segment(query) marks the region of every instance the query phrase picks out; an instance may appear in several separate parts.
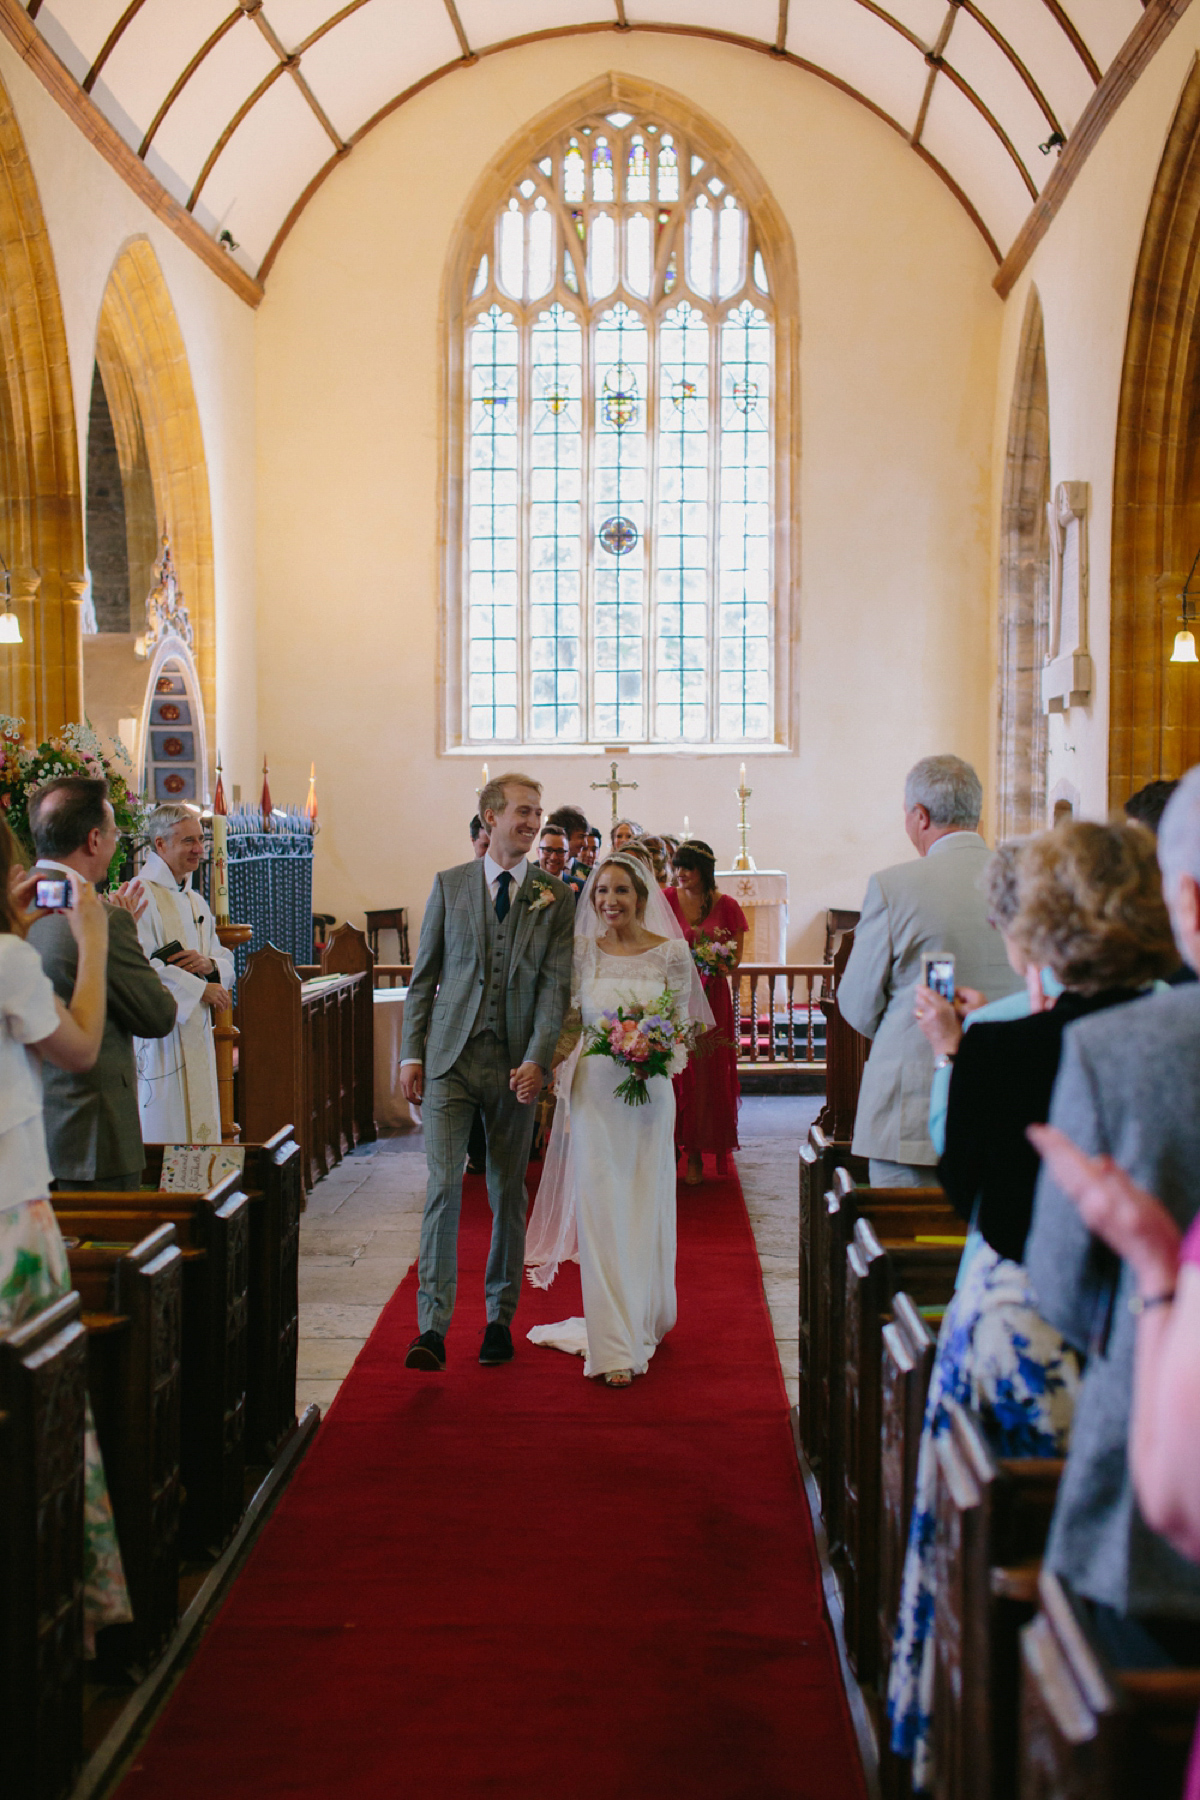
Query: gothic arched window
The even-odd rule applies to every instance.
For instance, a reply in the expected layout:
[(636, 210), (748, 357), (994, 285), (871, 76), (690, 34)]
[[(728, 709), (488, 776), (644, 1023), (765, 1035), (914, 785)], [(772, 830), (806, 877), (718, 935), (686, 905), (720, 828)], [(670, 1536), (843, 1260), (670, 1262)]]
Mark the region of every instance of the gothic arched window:
[(614, 110), (586, 116), (540, 145), (475, 240), (461, 306), (462, 404), (461, 612), (462, 702), (459, 743), (596, 743), (769, 744), (777, 738), (776, 699), (776, 331), (773, 270), (750, 205), (730, 172), (693, 135), (660, 117)]

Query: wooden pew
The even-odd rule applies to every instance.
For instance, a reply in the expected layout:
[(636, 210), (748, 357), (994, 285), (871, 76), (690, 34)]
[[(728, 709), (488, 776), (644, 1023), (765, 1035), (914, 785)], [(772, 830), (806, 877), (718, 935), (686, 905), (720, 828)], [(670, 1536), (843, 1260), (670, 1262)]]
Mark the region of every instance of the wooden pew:
[(820, 1489), (831, 1555), (839, 1556), (842, 1544), (844, 1315), (846, 1255), (858, 1216), (869, 1216), (877, 1224), (880, 1213), (892, 1216), (899, 1236), (961, 1233), (962, 1228), (940, 1188), (873, 1189), (855, 1186), (852, 1170), (839, 1168), (825, 1200), (822, 1229), (824, 1240), (815, 1293), (817, 1312), (813, 1337), (818, 1354), (814, 1439), (820, 1463)]
[(965, 1234), (956, 1245), (919, 1242), (924, 1235), (949, 1235), (941, 1208), (882, 1208), (875, 1217), (859, 1216), (846, 1254), (844, 1310), (842, 1567), (847, 1654), (861, 1685), (876, 1683), (880, 1669), (879, 1613), (882, 1486), (882, 1395), (883, 1335), (897, 1292), (904, 1289), (916, 1305), (944, 1306), (952, 1295)]
[(1016, 1790), (1020, 1629), (1034, 1611), (1039, 1565), (1049, 1528), (1063, 1463), (1057, 1459), (997, 1459), (989, 1447), (980, 1420), (953, 1402), (951, 1430), (938, 1439), (935, 1667), (933, 1714), (934, 1792), (938, 1800), (1007, 1800)]
[(818, 1123), (813, 1125), (799, 1153), (799, 1297), (798, 1301), (799, 1375), (798, 1413), (800, 1437), (811, 1468), (819, 1474), (820, 1454), (816, 1429), (818, 1372), (826, 1365), (828, 1346), (820, 1340), (820, 1274), (826, 1255), (824, 1232), (824, 1199), (839, 1168), (848, 1167), (854, 1180), (865, 1184), (868, 1178), (868, 1160), (853, 1156), (849, 1140), (833, 1140)]
[[(298, 1268), (300, 1219), (305, 1201), (301, 1149), (289, 1124), (262, 1144), (246, 1143), (237, 1146), (246, 1152), (241, 1184), (250, 1208), (249, 1239), (248, 1340), (246, 1418), (246, 1453), (249, 1461), (272, 1463), (296, 1422), (295, 1400), (298, 1345)], [(161, 1180), (163, 1145), (145, 1145), (144, 1185), (156, 1188)]]
[(918, 1457), (936, 1344), (935, 1336), (910, 1295), (897, 1291), (892, 1298), (891, 1318), (883, 1325), (881, 1349), (879, 1500), (877, 1713), (881, 1783), (886, 1800), (899, 1800), (911, 1791), (907, 1778), (908, 1764), (890, 1755), (883, 1699), (890, 1662), (915, 1491)]
[(1043, 1569), (1037, 1585), (1041, 1611), (1022, 1633), (1019, 1771), (1021, 1800), (1163, 1800), (1180, 1800), (1200, 1702), (1200, 1668), (1134, 1672), (1114, 1670), (1093, 1641), (1086, 1610), (1061, 1578)]
[(0, 1744), (3, 1748), (5, 1792), (23, 1800), (59, 1800), (69, 1789), (81, 1758), (84, 1460), (87, 1348), (78, 1295), (70, 1294), (43, 1311), (31, 1321), (0, 1338)]
[(55, 1190), (51, 1197), (63, 1234), (85, 1239), (137, 1242), (155, 1225), (174, 1224), (183, 1256), (182, 1373), (181, 1400), (182, 1436), (181, 1463), (184, 1488), (183, 1545), (186, 1554), (221, 1548), (235, 1530), (244, 1510), (249, 1238), (249, 1206), (234, 1174), (205, 1194)]
[(132, 1626), (110, 1627), (105, 1647), (119, 1662), (149, 1667), (165, 1645), (178, 1619), (183, 1268), (174, 1225), (162, 1224), (133, 1246), (86, 1244), (68, 1248), (72, 1282), (81, 1299), (88, 1338), (88, 1383), (134, 1618)]

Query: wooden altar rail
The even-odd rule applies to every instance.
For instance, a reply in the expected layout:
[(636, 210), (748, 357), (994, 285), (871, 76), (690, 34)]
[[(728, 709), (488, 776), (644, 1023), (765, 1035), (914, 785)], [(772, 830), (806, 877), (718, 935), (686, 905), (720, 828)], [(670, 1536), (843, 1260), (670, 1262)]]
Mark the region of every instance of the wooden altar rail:
[(830, 964), (742, 964), (733, 981), (734, 1036), (738, 1049), (738, 1066), (743, 1071), (767, 1067), (783, 1071), (825, 1071), (825, 1054), (818, 1054), (818, 1035), (824, 1050), (825, 1020), (821, 1002), (831, 1002), (837, 986), (834, 971)]
[(253, 953), (238, 986), (240, 1107), (244, 1133), (249, 1141), (264, 1142), (285, 1125), (294, 1124), (302, 1149), (305, 1188), (309, 1189), (358, 1144), (374, 1140), (374, 1047), (372, 1007), (374, 960), (361, 930), (345, 924), (333, 933), (324, 949), (319, 974), (310, 975), (311, 964), (297, 969), (287, 954), (270, 945)]

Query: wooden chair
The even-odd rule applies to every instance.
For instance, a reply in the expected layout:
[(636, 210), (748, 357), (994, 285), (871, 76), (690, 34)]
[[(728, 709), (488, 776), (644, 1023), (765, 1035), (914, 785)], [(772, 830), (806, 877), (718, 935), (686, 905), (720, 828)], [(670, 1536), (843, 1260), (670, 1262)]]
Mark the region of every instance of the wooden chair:
[(378, 941), (380, 931), (390, 929), (396, 931), (399, 941), (398, 963), (408, 963), (410, 959), (407, 907), (371, 910), (366, 911), (366, 937), (375, 960), (380, 960)]
[[(240, 1184), (249, 1206), (248, 1349), (246, 1409), (246, 1455), (250, 1462), (272, 1463), (296, 1423), (296, 1376), (298, 1349), (298, 1266), (300, 1221), (305, 1201), (301, 1150), (291, 1126), (286, 1126), (262, 1144), (239, 1144), (246, 1155)], [(161, 1179), (163, 1145), (146, 1144), (143, 1184), (156, 1190)]]
[(122, 1662), (149, 1667), (165, 1645), (178, 1620), (181, 1484), (181, 1377), (183, 1261), (173, 1225), (163, 1223), (133, 1246), (84, 1244), (68, 1250), (72, 1281), (83, 1305), (83, 1322), (88, 1334), (88, 1383), (134, 1618), (132, 1626), (109, 1627), (106, 1648)]
[(182, 1528), (184, 1553), (220, 1550), (236, 1528), (244, 1512), (246, 1392), (248, 1334), (249, 1206), (235, 1174), (205, 1194), (55, 1190), (51, 1197), (63, 1233), (85, 1240), (137, 1243), (157, 1224), (175, 1225), (183, 1258), (183, 1300), (181, 1390), (181, 1465), (185, 1496)]
[(938, 1800), (1006, 1800), (1015, 1792), (1019, 1673), (1019, 1632), (1034, 1610), (1039, 1565), (1051, 1519), (1063, 1464), (1059, 1459), (997, 1459), (991, 1451), (978, 1418), (952, 1402), (951, 1429), (937, 1440), (936, 1609), (933, 1727), (934, 1793)]
[(1021, 1800), (1179, 1800), (1200, 1704), (1200, 1668), (1141, 1671), (1115, 1671), (1094, 1642), (1086, 1610), (1061, 1578), (1043, 1568), (1038, 1581), (1039, 1614), (1021, 1635), (1019, 1774)]
[(24, 1800), (58, 1800), (69, 1791), (81, 1758), (84, 1462), (87, 1344), (78, 1295), (70, 1294), (0, 1340), (0, 1740), (3, 1744), (5, 1791)]

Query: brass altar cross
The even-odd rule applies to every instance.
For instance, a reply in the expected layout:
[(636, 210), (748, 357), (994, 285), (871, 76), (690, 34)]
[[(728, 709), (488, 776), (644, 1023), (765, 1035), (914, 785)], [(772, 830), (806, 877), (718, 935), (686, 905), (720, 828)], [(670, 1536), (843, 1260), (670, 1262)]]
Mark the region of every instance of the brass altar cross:
[(637, 790), (638, 782), (626, 783), (619, 782), (617, 775), (618, 765), (614, 760), (611, 765), (611, 773), (609, 781), (589, 784), (592, 790), (602, 790), (610, 792), (612, 804), (612, 824), (616, 824), (618, 816), (617, 804), (619, 791), (623, 789)]

